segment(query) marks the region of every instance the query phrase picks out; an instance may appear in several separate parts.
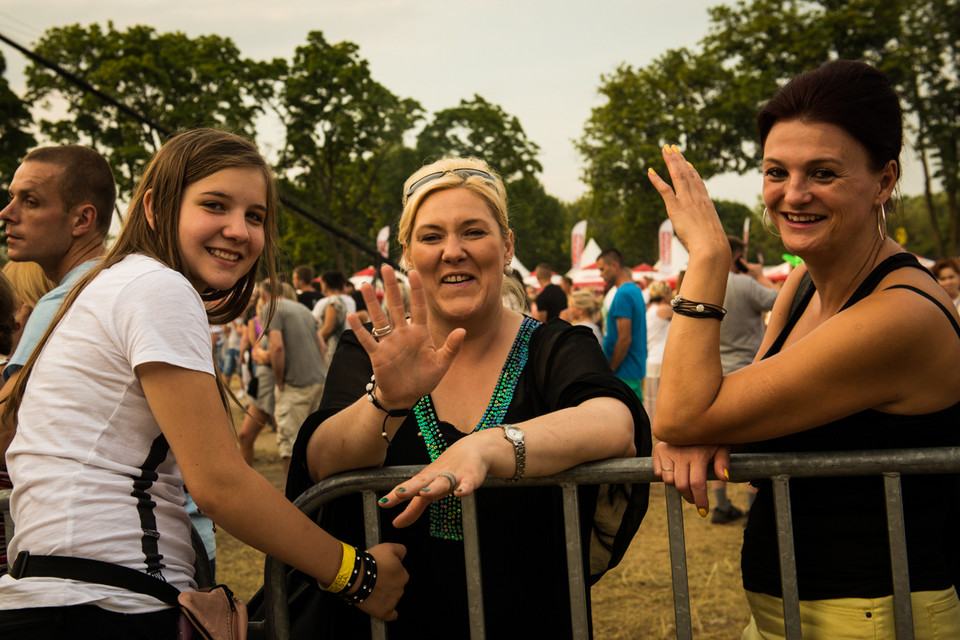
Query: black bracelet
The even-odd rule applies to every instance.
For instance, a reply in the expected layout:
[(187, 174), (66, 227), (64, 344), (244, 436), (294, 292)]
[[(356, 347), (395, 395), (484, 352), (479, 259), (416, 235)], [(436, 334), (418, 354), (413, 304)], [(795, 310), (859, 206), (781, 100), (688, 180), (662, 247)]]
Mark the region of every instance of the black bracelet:
[(363, 562), (360, 584), (356, 592), (349, 594), (346, 593), (352, 585), (338, 595), (348, 604), (353, 605), (357, 605), (365, 601), (371, 594), (375, 586), (377, 578), (377, 565), (375, 559), (368, 551), (358, 552), (358, 559), (362, 556)]
[(392, 417), (407, 417), (413, 413), (413, 409), (397, 410), (389, 410), (382, 406), (375, 396), (376, 385), (375, 376), (372, 375), (370, 381), (366, 386), (366, 397), (376, 408), (382, 411), (386, 414), (383, 421), (381, 431), (381, 436), (389, 447), (391, 440), (387, 437), (386, 426), (387, 420)]
[(704, 318), (721, 320), (722, 321), (727, 311), (719, 305), (701, 302), (696, 302), (683, 299), (679, 294), (671, 300), (671, 306), (674, 312), (679, 315), (696, 318)]

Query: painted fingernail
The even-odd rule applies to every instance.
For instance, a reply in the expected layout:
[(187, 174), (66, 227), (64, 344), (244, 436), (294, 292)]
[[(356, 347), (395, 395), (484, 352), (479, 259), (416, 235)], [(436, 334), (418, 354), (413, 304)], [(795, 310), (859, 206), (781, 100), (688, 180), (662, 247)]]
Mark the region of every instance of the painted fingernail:
[(652, 167), (649, 167), (648, 170), (648, 175), (657, 175), (655, 171)]
[(385, 504), (388, 502), (388, 498), (386, 497), (384, 497), (379, 500), (379, 503), (384, 504)]
[(690, 168), (694, 168), (693, 167), (692, 163), (688, 162), (687, 163)]
[(677, 145), (676, 146), (675, 144), (671, 146), (672, 151), (675, 153), (679, 153), (680, 151)]
[(406, 489), (403, 487), (398, 487), (396, 490), (399, 492), (406, 492)]
[(420, 490), (422, 492), (429, 492), (430, 490), (430, 488), (429, 487), (425, 487)]
[(706, 518), (708, 513), (707, 509), (703, 508), (698, 508), (698, 513), (701, 518)]
[(455, 491), (458, 493), (465, 491), (463, 490), (465, 489), (461, 488), (458, 487)]
[(664, 154), (668, 154), (672, 153), (671, 149), (669, 145), (664, 145), (663, 150)]
[(729, 480), (729, 473), (727, 469), (725, 467), (723, 470), (723, 474), (726, 479)]

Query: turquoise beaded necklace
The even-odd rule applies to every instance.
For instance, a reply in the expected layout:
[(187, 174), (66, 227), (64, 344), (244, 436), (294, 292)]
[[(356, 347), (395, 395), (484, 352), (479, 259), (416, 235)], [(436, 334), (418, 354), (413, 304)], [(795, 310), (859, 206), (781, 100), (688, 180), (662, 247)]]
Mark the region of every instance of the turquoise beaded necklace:
[[(513, 399), (519, 377), (528, 360), (529, 342), (534, 330), (542, 323), (530, 317), (525, 317), (504, 364), (489, 404), (474, 432), (501, 424)], [(448, 496), (430, 504), (430, 535), (436, 538), (463, 541), (460, 498)], [(418, 434), (423, 440), (432, 463), (449, 447), (439, 429), (439, 422), (430, 394), (419, 399), (413, 410), (419, 429)]]

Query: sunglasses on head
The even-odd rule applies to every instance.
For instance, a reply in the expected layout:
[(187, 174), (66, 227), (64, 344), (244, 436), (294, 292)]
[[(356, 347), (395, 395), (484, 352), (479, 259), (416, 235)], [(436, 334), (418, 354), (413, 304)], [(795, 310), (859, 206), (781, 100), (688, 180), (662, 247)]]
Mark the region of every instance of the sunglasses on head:
[(443, 176), (452, 173), (464, 178), (472, 176), (478, 176), (491, 181), (495, 181), (494, 176), (487, 172), (476, 169), (465, 168), (461, 169), (455, 169), (432, 173), (425, 176), (414, 183), (405, 191), (405, 198), (409, 198), (414, 193), (422, 186)]

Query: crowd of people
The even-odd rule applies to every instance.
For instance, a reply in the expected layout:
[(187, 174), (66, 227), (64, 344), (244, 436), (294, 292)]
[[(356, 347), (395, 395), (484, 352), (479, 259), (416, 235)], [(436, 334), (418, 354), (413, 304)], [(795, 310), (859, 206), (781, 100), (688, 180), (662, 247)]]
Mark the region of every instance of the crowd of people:
[[(108, 250), (106, 238), (116, 194), (111, 168), (99, 153), (78, 145), (39, 148), (26, 156), (10, 184), (10, 202), (1, 213), (10, 261), (0, 278), (0, 350), (4, 355), (0, 448), (0, 488), (11, 486), (16, 535), (7, 541), (12, 570), (0, 578), (0, 633), (6, 638), (102, 637), (177, 638), (181, 613), (145, 593), (68, 569), (76, 564), (144, 573), (183, 591), (197, 589), (191, 531), (212, 522), (305, 575), (315, 599), (308, 627), (311, 638), (368, 637), (370, 616), (385, 619), (390, 639), (469, 637), (461, 499), (475, 494), (480, 521), (480, 557), (488, 638), (573, 637), (562, 499), (557, 487), (478, 490), (488, 477), (516, 480), (553, 474), (590, 460), (652, 455), (655, 472), (706, 515), (719, 524), (747, 517), (742, 554), (743, 584), (751, 612), (744, 639), (784, 637), (776, 529), (770, 483), (759, 480), (745, 510), (730, 504), (723, 481), (707, 482), (708, 468), (726, 479), (732, 446), (762, 453), (957, 446), (960, 404), (960, 261), (944, 257), (929, 272), (885, 233), (900, 173), (903, 124), (899, 100), (886, 76), (865, 63), (840, 60), (802, 74), (781, 87), (758, 113), (765, 222), (802, 261), (780, 288), (765, 278), (739, 239), (726, 235), (696, 169), (673, 144), (662, 148), (669, 183), (650, 168), (650, 179), (691, 259), (678, 281), (636, 283), (619, 250), (607, 249), (596, 260), (607, 290), (574, 290), (569, 279), (555, 285), (549, 265), (537, 265), (538, 287), (527, 290), (510, 267), (516, 249), (502, 177), (481, 158), (445, 157), (417, 170), (403, 183), (398, 230), (406, 278), (384, 265), (380, 295), (367, 283), (356, 292), (342, 272), (296, 267), (289, 282), (278, 273), (277, 197), (270, 167), (252, 143), (231, 133), (202, 128), (174, 135), (159, 150), (140, 179), (119, 236)], [(879, 478), (795, 479), (790, 486), (804, 638), (892, 638), (892, 591), (882, 483)], [(960, 486), (956, 476), (928, 475), (902, 478), (915, 637), (960, 637), (957, 555), (953, 543)], [(584, 588), (589, 613), (589, 586), (620, 561), (647, 510), (648, 487), (637, 484), (579, 487)], [(289, 502), (318, 481), (352, 469), (416, 464), (421, 470), (380, 497), (383, 542), (365, 551), (362, 511), (355, 497), (336, 499), (314, 523)], [(274, 430), (287, 478), (285, 496), (251, 468), (256, 437), (267, 426)], [(229, 403), (244, 403), (244, 417), (234, 436)]]

